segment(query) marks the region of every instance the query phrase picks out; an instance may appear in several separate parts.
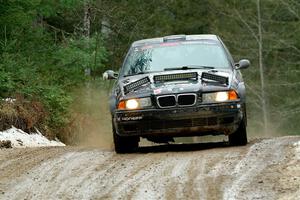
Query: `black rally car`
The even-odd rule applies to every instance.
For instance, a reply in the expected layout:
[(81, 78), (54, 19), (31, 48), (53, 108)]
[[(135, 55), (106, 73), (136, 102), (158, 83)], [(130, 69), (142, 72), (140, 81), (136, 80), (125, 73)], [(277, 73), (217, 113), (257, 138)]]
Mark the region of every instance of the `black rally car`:
[(118, 74), (110, 69), (103, 74), (103, 79), (116, 79), (110, 99), (110, 103), (115, 149), (117, 153), (128, 152), (132, 151), (138, 147), (140, 137), (156, 142), (165, 142), (172, 141), (174, 137), (198, 136), (207, 135), (228, 135), (230, 144), (235, 145), (245, 145), (247, 141), (246, 125), (247, 121), (245, 101), (245, 85), (240, 70), (249, 67), (250, 61), (243, 59), (236, 64), (226, 47), (218, 36), (214, 35), (175, 35), (159, 38), (147, 39), (134, 42), (131, 47)]

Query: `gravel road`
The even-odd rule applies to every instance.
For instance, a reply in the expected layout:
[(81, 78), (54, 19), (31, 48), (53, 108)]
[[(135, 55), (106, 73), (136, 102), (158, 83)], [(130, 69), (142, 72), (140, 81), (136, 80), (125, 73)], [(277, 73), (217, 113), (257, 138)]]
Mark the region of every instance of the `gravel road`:
[(257, 199), (299, 199), (300, 195), (300, 137), (289, 136), (269, 139), (263, 139), (250, 142), (246, 147), (228, 147), (222, 143), (162, 146), (140, 148), (140, 153), (119, 155), (112, 151), (93, 148), (67, 147), (34, 148), (16, 149), (0, 149), (0, 199), (171, 199)]

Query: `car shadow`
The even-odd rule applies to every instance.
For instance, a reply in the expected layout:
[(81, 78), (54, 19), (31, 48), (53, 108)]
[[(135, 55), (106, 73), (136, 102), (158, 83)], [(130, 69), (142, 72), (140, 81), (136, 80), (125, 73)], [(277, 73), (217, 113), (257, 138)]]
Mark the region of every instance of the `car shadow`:
[(229, 143), (227, 142), (210, 142), (208, 143), (199, 143), (179, 144), (167, 144), (151, 146), (143, 146), (138, 148), (137, 151), (139, 153), (148, 153), (167, 152), (179, 152), (188, 151), (205, 150), (209, 149), (218, 148), (230, 147)]

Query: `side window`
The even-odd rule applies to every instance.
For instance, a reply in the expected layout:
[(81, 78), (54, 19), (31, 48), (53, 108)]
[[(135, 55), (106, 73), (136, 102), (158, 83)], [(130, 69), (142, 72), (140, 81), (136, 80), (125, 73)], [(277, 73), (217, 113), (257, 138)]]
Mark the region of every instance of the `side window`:
[(221, 39), (218, 37), (218, 38), (224, 49), (227, 55), (228, 59), (232, 66), (235, 64), (233, 63), (235, 63), (233, 58), (228, 49)]

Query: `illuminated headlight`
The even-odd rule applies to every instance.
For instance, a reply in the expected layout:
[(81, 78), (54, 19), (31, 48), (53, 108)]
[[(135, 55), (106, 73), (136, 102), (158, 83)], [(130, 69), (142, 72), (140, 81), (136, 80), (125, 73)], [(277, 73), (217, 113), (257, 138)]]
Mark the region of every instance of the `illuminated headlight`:
[(225, 101), (229, 100), (228, 96), (229, 98), (228, 92), (217, 92), (216, 94), (215, 101), (219, 102), (224, 101)]
[(237, 94), (234, 90), (232, 90), (228, 91), (217, 92), (209, 93), (203, 93), (202, 97), (202, 101), (205, 102), (222, 102), (230, 100), (236, 100), (238, 99), (238, 95)]
[(139, 106), (139, 102), (135, 99), (129, 99), (131, 100), (127, 100), (125, 103), (125, 107), (128, 109), (137, 109)]
[(130, 110), (141, 109), (152, 106), (151, 100), (150, 97), (146, 97), (148, 98), (131, 99), (127, 100), (121, 100), (118, 105), (118, 109), (121, 110), (125, 110), (123, 109)]

